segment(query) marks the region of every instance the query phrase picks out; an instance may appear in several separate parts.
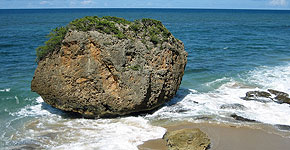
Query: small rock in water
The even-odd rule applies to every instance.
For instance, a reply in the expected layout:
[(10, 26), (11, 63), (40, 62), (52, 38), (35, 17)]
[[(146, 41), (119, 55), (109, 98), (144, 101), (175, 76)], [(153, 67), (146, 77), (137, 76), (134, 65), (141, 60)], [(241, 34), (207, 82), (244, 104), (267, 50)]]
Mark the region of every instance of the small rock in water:
[(245, 100), (253, 100), (261, 102), (268, 102), (273, 101), (273, 100), (270, 93), (262, 91), (250, 91), (246, 93), (246, 97), (242, 98)]
[(235, 120), (249, 122), (258, 122), (255, 120), (253, 120), (245, 118), (235, 114), (232, 114), (231, 117), (235, 119)]
[(174, 112), (180, 113), (187, 112), (189, 110), (185, 109), (179, 109)]
[(163, 139), (165, 139), (167, 143), (168, 149), (169, 150), (205, 150), (209, 148), (210, 146), (210, 140), (206, 134), (204, 133), (199, 129), (180, 129), (182, 130), (171, 131), (167, 132), (164, 136)]
[(268, 92), (264, 91), (250, 91), (246, 93), (246, 97), (242, 98), (245, 100), (253, 100), (261, 102), (268, 102), (273, 101), (279, 103), (285, 103), (290, 104), (290, 99), (289, 94), (288, 94), (284, 92), (279, 91), (271, 89), (268, 89)]
[(194, 120), (212, 120), (214, 118), (210, 116), (198, 116), (194, 118), (196, 119)]
[(283, 130), (290, 131), (290, 126), (288, 125), (284, 125), (279, 124), (275, 125), (278, 129)]
[(54, 139), (58, 136), (57, 133), (46, 133), (46, 134), (39, 136), (39, 137), (47, 139)]
[(246, 108), (244, 105), (236, 103), (232, 104), (225, 104), (220, 106), (220, 109), (232, 109), (241, 110), (245, 110)]
[(279, 91), (271, 89), (268, 89), (268, 90), (270, 93), (275, 95), (277, 97), (273, 98), (278, 101), (280, 103), (286, 103), (290, 104), (290, 101), (289, 94), (288, 94), (284, 92)]

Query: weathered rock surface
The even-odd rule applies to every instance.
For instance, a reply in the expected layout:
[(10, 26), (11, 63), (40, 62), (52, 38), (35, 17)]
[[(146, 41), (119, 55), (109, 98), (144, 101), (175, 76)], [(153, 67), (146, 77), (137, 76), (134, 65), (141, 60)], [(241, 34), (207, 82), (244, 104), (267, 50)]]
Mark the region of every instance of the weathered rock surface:
[(39, 61), (31, 86), (32, 91), (37, 92), (44, 100), (44, 101), (52, 106), (62, 110), (76, 112), (88, 117), (112, 117), (151, 110), (156, 108), (168, 101), (176, 94), (182, 79), (187, 60), (187, 53), (185, 52), (183, 43), (177, 39), (157, 20), (146, 19), (125, 24), (119, 23), (112, 21), (117, 29), (122, 33), (122, 38), (99, 30), (79, 31), (73, 28), (70, 28), (62, 41), (60, 48)]
[(166, 140), (168, 148), (168, 150), (205, 150), (209, 148), (210, 146), (210, 140), (205, 133), (204, 133), (198, 129), (180, 129), (182, 130), (171, 131), (166, 133), (163, 138)]
[(279, 103), (286, 103), (290, 104), (290, 99), (289, 94), (288, 94), (284, 92), (279, 91), (271, 89), (268, 89), (268, 91), (250, 91), (246, 93), (246, 97), (243, 99), (248, 100), (253, 100), (263, 102), (269, 102), (273, 101)]

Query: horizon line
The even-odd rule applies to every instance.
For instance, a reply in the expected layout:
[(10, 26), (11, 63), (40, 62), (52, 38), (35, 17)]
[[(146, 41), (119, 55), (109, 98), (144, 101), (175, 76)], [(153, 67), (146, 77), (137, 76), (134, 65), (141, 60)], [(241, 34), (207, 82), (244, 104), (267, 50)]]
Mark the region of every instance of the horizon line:
[(0, 10), (18, 10), (41, 9), (188, 9), (205, 10), (275, 10), (273, 11), (278, 10), (290, 11), (290, 9), (276, 8), (199, 8), (181, 7), (60, 7), (46, 8), (41, 7), (37, 8), (0, 8)]

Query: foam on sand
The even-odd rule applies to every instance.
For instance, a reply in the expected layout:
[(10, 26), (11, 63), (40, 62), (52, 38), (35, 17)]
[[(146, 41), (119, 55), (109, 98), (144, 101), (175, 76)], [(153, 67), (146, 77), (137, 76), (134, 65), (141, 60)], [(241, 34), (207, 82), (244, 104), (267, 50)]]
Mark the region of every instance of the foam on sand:
[(19, 132), (13, 137), (17, 140), (29, 139), (31, 141), (36, 141), (32, 144), (43, 143), (39, 146), (42, 148), (47, 148), (55, 150), (71, 150), (75, 149), (80, 150), (94, 149), (107, 150), (138, 150), (137, 146), (148, 140), (160, 138), (165, 134), (166, 130), (163, 128), (150, 125), (148, 120), (147, 120), (142, 117), (129, 117), (113, 119), (98, 119), (96, 120), (79, 118), (75, 119), (68, 118), (63, 116), (62, 112), (49, 106), (43, 102), (42, 98), (38, 97), (37, 99), (38, 105), (28, 106), (16, 113), (11, 115), (22, 117), (33, 116), (37, 118), (26, 124), (25, 129), (21, 132)]

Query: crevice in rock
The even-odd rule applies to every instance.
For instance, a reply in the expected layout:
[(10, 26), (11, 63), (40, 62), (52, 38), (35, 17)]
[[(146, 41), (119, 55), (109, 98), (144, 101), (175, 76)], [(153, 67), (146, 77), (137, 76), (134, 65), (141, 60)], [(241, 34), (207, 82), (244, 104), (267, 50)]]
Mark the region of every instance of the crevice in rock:
[(107, 104), (102, 104), (105, 109), (103, 110), (106, 111), (112, 111), (112, 107)]

